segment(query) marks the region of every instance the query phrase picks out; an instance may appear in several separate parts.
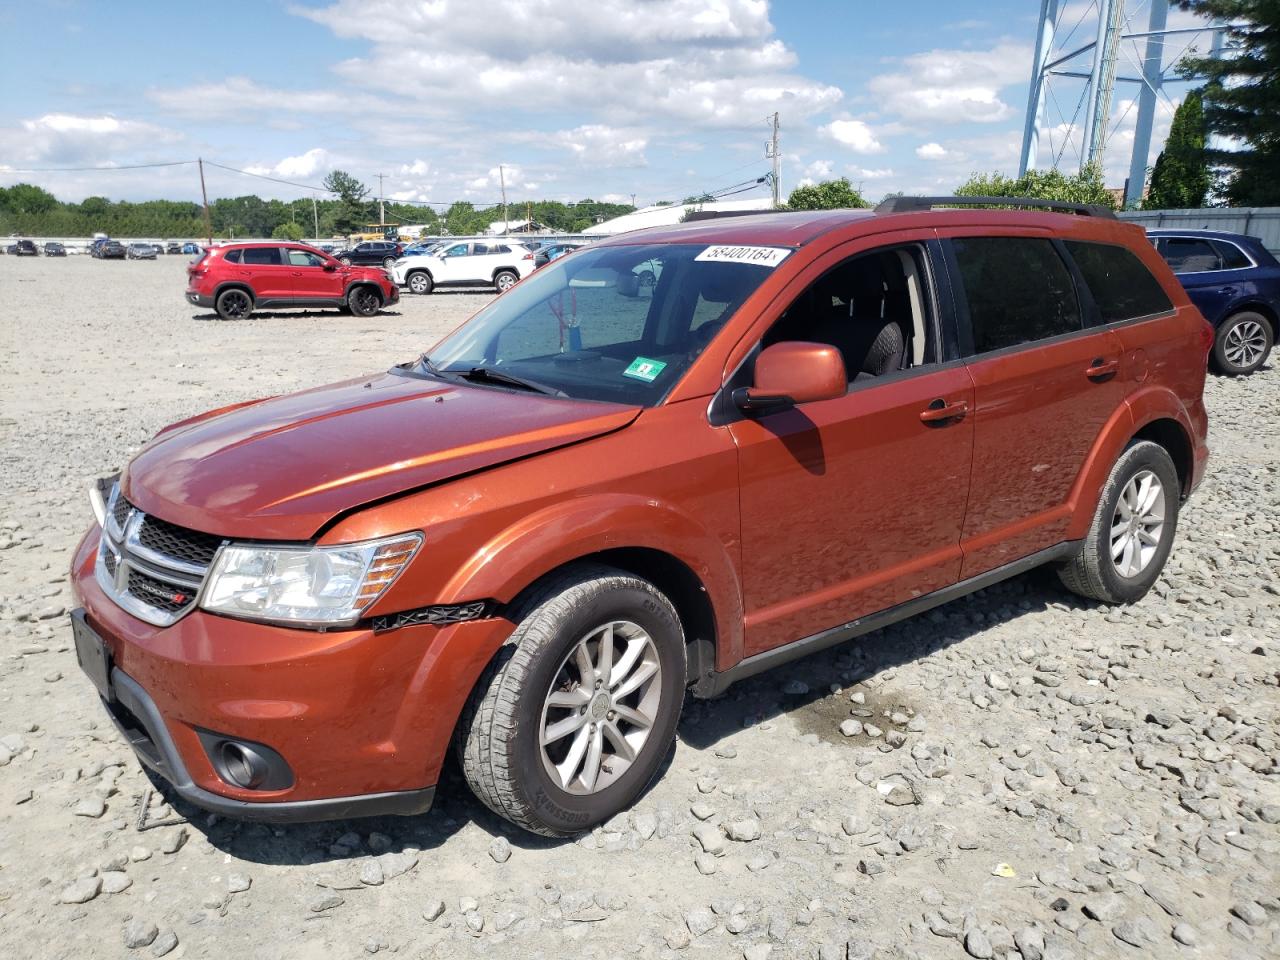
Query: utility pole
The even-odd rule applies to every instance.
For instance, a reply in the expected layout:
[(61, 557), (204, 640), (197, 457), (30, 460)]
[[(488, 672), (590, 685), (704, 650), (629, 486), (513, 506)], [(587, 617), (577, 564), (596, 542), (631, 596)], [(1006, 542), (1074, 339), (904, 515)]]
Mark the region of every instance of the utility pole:
[(319, 239), (318, 216), (318, 206), (316, 197), (313, 195), (312, 199), (313, 203), (314, 236), (317, 239)]
[(634, 210), (636, 206), (636, 194), (632, 192), (631, 197), (631, 204)]
[(772, 204), (775, 209), (780, 206), (780, 187), (781, 157), (779, 147), (779, 112), (774, 112), (771, 117), (772, 127), (772, 135), (766, 149), (766, 157), (772, 160), (772, 173), (771, 177), (772, 195)]
[(503, 166), (501, 163), (499, 167), (501, 192), (502, 196), (503, 218), (503, 235), (509, 233), (509, 225), (507, 203), (507, 199), (505, 189), (505, 178)]
[(385, 226), (385, 211), (383, 187), (383, 181), (386, 175), (382, 174), (376, 174), (379, 181), (379, 227), (382, 231)]
[(212, 246), (212, 237), (211, 222), (204, 176), (203, 171), (203, 163), (202, 158), (198, 158), (198, 166), (202, 192), (203, 206), (203, 213), (206, 229), (207, 239), (208, 245)]

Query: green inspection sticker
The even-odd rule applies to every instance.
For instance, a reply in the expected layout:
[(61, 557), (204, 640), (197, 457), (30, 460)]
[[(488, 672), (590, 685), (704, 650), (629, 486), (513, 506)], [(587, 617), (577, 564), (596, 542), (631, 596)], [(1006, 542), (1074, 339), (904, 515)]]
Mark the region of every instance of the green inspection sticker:
[(637, 356), (623, 373), (623, 375), (651, 383), (661, 374), (667, 364), (660, 361)]

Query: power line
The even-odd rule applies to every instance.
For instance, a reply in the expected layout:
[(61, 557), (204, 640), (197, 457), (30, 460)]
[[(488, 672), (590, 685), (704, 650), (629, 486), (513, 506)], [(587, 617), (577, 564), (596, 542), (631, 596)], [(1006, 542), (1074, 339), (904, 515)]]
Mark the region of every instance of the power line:
[(160, 162), (128, 165), (71, 167), (35, 168), (17, 168), (7, 167), (0, 169), (0, 173), (37, 173), (60, 172), (108, 172), (122, 170), (131, 170), (196, 164), (197, 160)]

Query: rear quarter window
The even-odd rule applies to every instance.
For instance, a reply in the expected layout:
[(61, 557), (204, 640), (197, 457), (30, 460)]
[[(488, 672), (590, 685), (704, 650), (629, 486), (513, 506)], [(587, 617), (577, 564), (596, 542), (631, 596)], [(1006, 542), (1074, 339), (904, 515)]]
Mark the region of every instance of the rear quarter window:
[(1172, 303), (1159, 283), (1137, 256), (1127, 249), (1118, 245), (1075, 241), (1066, 241), (1065, 247), (1077, 266), (1097, 305), (1102, 323), (1111, 323), (1166, 312), (1172, 309)]
[(1052, 243), (1048, 239), (1013, 237), (954, 238), (952, 245), (962, 281), (973, 341), (973, 354), (981, 354), (1081, 330), (1083, 326), (1076, 290), (1069, 270)]
[(228, 251), (223, 258), (226, 262), (238, 264), (241, 262), (241, 250), (237, 249), (237, 250)]

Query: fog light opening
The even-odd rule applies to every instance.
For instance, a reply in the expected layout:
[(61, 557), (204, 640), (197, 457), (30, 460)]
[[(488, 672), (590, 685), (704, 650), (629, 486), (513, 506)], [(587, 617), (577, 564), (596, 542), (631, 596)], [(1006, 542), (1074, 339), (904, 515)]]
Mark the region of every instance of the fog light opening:
[(266, 779), (269, 772), (269, 765), (266, 759), (250, 746), (232, 741), (224, 741), (218, 746), (222, 769), (233, 785), (245, 789), (257, 789)]

